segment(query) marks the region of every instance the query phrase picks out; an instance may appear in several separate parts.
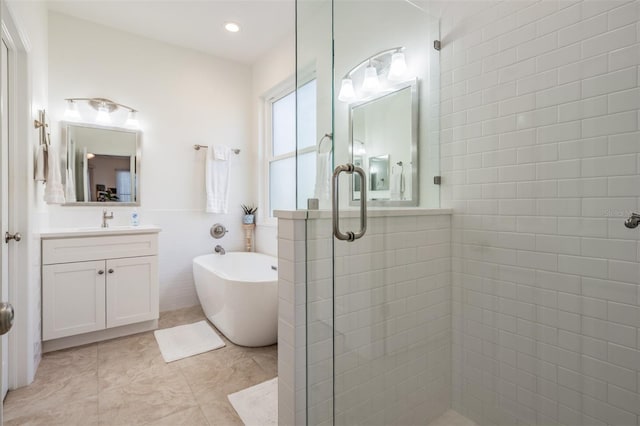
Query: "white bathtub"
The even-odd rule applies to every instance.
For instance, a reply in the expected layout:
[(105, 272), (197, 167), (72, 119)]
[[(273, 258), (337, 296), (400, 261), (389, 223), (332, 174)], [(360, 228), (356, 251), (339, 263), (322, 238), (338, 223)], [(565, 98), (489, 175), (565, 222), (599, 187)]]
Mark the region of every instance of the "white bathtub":
[(278, 273), (273, 268), (277, 266), (277, 258), (258, 253), (242, 252), (231, 252), (224, 255), (210, 254), (193, 258), (193, 270), (196, 290), (203, 309), (207, 317), (229, 340), (238, 345), (254, 347), (271, 345), (277, 343), (278, 282)]

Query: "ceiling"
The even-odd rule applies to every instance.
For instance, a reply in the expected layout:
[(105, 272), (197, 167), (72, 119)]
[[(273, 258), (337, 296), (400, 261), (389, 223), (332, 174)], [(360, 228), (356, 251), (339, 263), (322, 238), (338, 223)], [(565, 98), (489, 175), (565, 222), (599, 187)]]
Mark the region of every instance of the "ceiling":
[[(294, 33), (295, 21), (294, 0), (119, 0), (49, 0), (49, 10), (86, 20), (145, 37), (196, 50), (235, 61), (250, 64), (255, 62), (286, 37)], [(229, 21), (237, 22), (241, 27), (240, 33), (230, 33), (224, 29), (224, 24)]]

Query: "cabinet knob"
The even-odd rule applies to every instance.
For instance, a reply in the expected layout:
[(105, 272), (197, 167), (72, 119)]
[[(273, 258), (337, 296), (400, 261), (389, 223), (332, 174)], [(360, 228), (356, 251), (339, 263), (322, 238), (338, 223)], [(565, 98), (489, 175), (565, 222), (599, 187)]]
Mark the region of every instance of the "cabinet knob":
[(98, 273), (99, 275), (103, 275), (104, 274), (104, 270), (99, 270)]
[(108, 272), (110, 274), (114, 273), (114, 269), (109, 269)]

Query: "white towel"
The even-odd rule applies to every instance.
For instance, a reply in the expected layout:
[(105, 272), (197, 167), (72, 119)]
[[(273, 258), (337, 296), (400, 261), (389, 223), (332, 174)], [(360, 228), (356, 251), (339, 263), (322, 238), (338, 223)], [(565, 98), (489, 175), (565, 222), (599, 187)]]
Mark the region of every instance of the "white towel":
[(316, 178), (314, 194), (317, 199), (321, 201), (329, 200), (331, 195), (331, 182), (330, 182), (332, 174), (331, 165), (331, 151), (327, 152), (321, 152), (317, 155)]
[(47, 147), (45, 144), (41, 144), (38, 148), (36, 159), (35, 168), (35, 180), (37, 181), (46, 182), (47, 176)]
[(66, 172), (65, 198), (67, 202), (76, 202), (75, 181), (74, 173), (72, 168), (68, 168)]
[(44, 195), (44, 201), (49, 204), (61, 204), (65, 203), (64, 190), (61, 180), (61, 173), (56, 151), (50, 144), (47, 149), (48, 155), (47, 161), (48, 167), (48, 172)]
[(226, 214), (228, 211), (228, 201), (230, 181), (230, 157), (231, 149), (224, 145), (210, 145), (207, 151), (206, 174), (206, 213), (222, 213)]
[(213, 145), (214, 159), (216, 160), (220, 160), (225, 161), (229, 159), (230, 152), (230, 148), (224, 145), (217, 144), (219, 145)]
[(88, 166), (87, 147), (84, 147), (82, 156), (83, 174), (83, 201), (87, 202), (91, 201), (90, 190), (90, 178)]

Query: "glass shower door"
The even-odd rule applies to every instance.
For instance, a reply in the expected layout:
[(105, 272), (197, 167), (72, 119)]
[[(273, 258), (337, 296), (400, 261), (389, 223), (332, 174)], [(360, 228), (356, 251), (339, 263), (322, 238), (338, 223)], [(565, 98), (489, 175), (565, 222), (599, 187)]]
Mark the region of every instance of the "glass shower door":
[[(354, 1), (297, 1), (297, 71), (299, 88), (312, 72), (317, 84), (316, 122), (318, 155), (315, 198), (319, 198), (319, 210), (308, 210), (306, 224), (306, 387), (306, 423), (352, 425), (426, 424), (449, 408), (451, 381), (451, 310), (449, 282), (450, 219), (447, 215), (431, 214), (424, 209), (439, 207), (439, 188), (432, 179), (438, 175), (439, 55), (433, 46), (438, 37), (438, 22), (414, 4), (403, 1), (360, 2)], [(298, 103), (298, 126), (308, 110)], [(310, 172), (298, 162), (298, 181)]]

